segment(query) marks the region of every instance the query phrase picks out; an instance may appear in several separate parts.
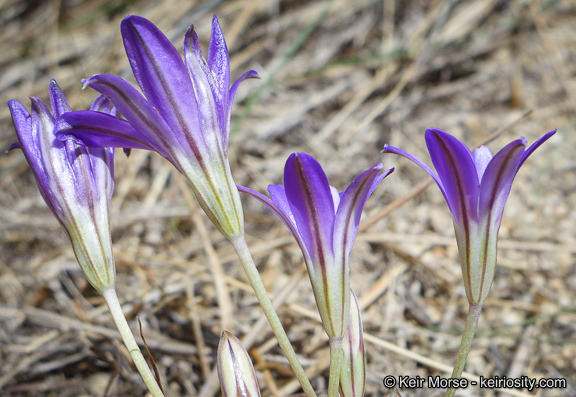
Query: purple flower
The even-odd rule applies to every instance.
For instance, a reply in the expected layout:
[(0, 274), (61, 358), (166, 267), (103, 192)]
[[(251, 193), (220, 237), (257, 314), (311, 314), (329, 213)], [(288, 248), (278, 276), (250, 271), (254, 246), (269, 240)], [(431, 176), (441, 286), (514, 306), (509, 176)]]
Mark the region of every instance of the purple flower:
[(421, 161), (405, 151), (386, 145), (382, 152), (398, 154), (414, 162), (426, 171), (436, 182), (440, 188), (452, 213), (461, 260), (464, 281), (468, 300), (472, 303), (481, 303), (486, 299), (492, 283), (495, 271), (497, 248), (497, 237), (505, 205), (514, 179), (518, 171), (527, 158), (545, 141), (555, 134), (556, 130), (547, 133), (526, 150), (527, 141), (524, 137), (511, 142), (495, 155), (485, 146), (477, 147), (473, 153), (461, 142), (441, 130), (428, 129), (425, 136), (427, 146), (438, 175)]
[[(115, 280), (115, 269), (110, 240), (108, 207), (113, 189), (113, 162), (114, 148), (92, 148), (88, 151), (86, 147), (71, 141), (63, 142), (55, 138), (54, 129), (55, 120), (67, 112), (71, 112), (69, 105), (55, 80), (51, 80), (50, 95), (52, 113), (40, 99), (31, 97), (31, 115), (22, 104), (14, 100), (8, 102), (19, 141), (10, 148), (21, 148), (35, 177), (40, 192), (46, 203), (68, 234), (78, 261), (89, 282), (100, 292), (113, 287)], [(113, 117), (115, 110), (106, 98), (100, 96), (91, 107), (94, 112), (105, 112), (109, 117)]]
[(212, 34), (208, 50), (207, 61), (203, 58), (199, 40), (193, 28), (189, 28), (184, 41), (184, 62), (175, 48), (161, 31), (149, 21), (139, 16), (128, 16), (122, 21), (121, 30), (127, 55), (136, 79), (144, 96), (124, 80), (110, 74), (98, 74), (83, 81), (84, 86), (90, 86), (111, 100), (127, 121), (94, 112), (77, 112), (65, 114), (58, 123), (59, 139), (77, 137), (89, 146), (105, 146), (154, 150), (167, 159), (188, 179), (202, 207), (215, 226), (228, 238), (243, 234), (243, 215), (238, 193), (230, 171), (227, 152), (229, 135), (231, 108), (238, 85), (243, 79), (259, 77), (255, 71), (248, 71), (230, 87), (229, 57), (223, 34), (215, 15), (212, 24)]
[(315, 297), (325, 330), (330, 338), (341, 338), (347, 328), (350, 302), (349, 283), (349, 257), (355, 240), (362, 211), (367, 200), (376, 187), (393, 169), (378, 175), (383, 167), (381, 163), (359, 175), (344, 192), (340, 193), (333, 187), (329, 185), (327, 177), (320, 165), (312, 156), (304, 153), (293, 153), (287, 161), (284, 172), (284, 185), (269, 185), (268, 190), (272, 199), (245, 187), (239, 187), (240, 191), (248, 193), (260, 201), (278, 215), (294, 236), (302, 251), (306, 262)]

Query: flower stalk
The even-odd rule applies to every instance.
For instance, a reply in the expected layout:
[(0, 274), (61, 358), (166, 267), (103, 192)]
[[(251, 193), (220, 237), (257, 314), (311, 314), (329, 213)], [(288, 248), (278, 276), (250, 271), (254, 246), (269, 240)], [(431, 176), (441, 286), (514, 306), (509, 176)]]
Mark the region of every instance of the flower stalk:
[(284, 329), (269, 297), (245, 240), (244, 236), (238, 236), (230, 240), (237, 253), (241, 263), (258, 300), (278, 341), (280, 346), (288, 360), (306, 396), (311, 397), (315, 397), (316, 395), (308, 379), (302, 366), (299, 361), (292, 345)]
[(157, 381), (151, 371), (143, 355), (140, 350), (126, 319), (124, 315), (115, 290), (114, 288), (110, 288), (103, 291), (102, 294), (106, 302), (118, 330), (129, 353), (133, 360), (136, 367), (149, 390), (154, 397), (163, 397), (164, 395)]
[[(461, 378), (473, 340), (482, 308), (482, 304), (476, 303), (470, 303), (466, 323), (454, 368), (451, 377), (453, 379), (457, 379)], [(452, 387), (446, 391), (445, 397), (455, 397), (456, 389)]]

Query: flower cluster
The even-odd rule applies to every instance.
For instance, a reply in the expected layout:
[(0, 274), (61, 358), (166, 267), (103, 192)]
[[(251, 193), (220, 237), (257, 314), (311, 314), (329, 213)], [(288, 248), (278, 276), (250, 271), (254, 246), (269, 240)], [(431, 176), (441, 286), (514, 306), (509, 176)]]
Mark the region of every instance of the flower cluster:
[[(51, 111), (39, 98), (31, 98), (31, 112), (14, 99), (8, 103), (19, 142), (11, 146), (22, 150), (36, 179), (41, 195), (69, 237), (76, 257), (87, 279), (104, 297), (138, 370), (155, 397), (164, 396), (160, 383), (151, 373), (124, 318), (115, 290), (115, 269), (110, 232), (108, 206), (112, 197), (114, 148), (152, 150), (168, 160), (186, 177), (202, 208), (214, 225), (233, 245), (275, 334), (307, 396), (316, 396), (265, 291), (244, 238), (244, 220), (239, 191), (244, 192), (266, 205), (286, 225), (302, 251), (322, 323), (330, 343), (331, 362), (328, 397), (361, 397), (365, 394), (366, 356), (360, 304), (350, 289), (350, 258), (364, 207), (374, 190), (394, 169), (384, 170), (380, 163), (362, 173), (342, 192), (331, 186), (321, 165), (309, 154), (297, 152), (290, 155), (285, 165), (283, 185), (268, 185), (269, 197), (246, 187), (235, 186), (228, 159), (228, 145), (232, 104), (240, 81), (259, 76), (250, 70), (231, 85), (228, 49), (217, 17), (213, 17), (211, 38), (205, 59), (193, 26), (189, 28), (184, 41), (184, 60), (164, 34), (148, 20), (138, 16), (128, 16), (122, 21), (121, 30), (127, 56), (141, 92), (121, 78), (108, 74), (97, 74), (83, 81), (84, 87), (91, 87), (101, 94), (89, 110), (73, 112), (55, 81), (50, 84)], [(506, 202), (517, 172), (530, 155), (557, 131), (547, 133), (528, 148), (526, 138), (516, 139), (494, 155), (487, 147), (481, 146), (472, 152), (459, 140), (437, 128), (425, 132), (425, 139), (436, 173), (419, 159), (400, 149), (386, 145), (382, 152), (403, 156), (423, 168), (437, 183), (452, 214), (470, 312), (453, 375), (457, 379), (462, 373), (482, 305), (489, 293), (495, 275), (498, 234)], [(261, 396), (257, 377), (249, 355), (236, 337), (224, 330), (218, 350), (217, 369), (224, 396)], [(386, 395), (400, 395), (396, 388)], [(117, 117), (117, 108), (124, 118)]]

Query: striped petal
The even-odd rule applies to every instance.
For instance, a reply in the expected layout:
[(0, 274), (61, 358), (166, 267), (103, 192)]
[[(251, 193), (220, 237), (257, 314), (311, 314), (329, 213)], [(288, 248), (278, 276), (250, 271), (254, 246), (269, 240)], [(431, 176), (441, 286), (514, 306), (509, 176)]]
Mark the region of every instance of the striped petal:
[(448, 204), (456, 222), (462, 225), (468, 217), (475, 221), (479, 220), (477, 207), (479, 188), (479, 181), (473, 157), (470, 151), (465, 145), (455, 138), (448, 134), (440, 130), (434, 129), (427, 129), (425, 136), (427, 146), (433, 163), (443, 184), (445, 196)]
[(492, 159), (488, 165), (485, 172), (480, 185), (479, 210), (480, 217), (486, 220), (489, 227), (500, 224), (501, 217), (511, 189), (512, 184), (517, 172), (527, 143), (525, 137), (512, 142), (498, 152)]
[(54, 117), (56, 119), (66, 112), (72, 111), (68, 103), (68, 102), (60, 88), (54, 79), (52, 79), (49, 88), (51, 105)]
[(228, 99), (230, 87), (230, 68), (228, 51), (224, 36), (216, 15), (214, 15), (212, 22), (212, 32), (207, 54), (207, 64), (212, 76), (212, 82), (211, 86), (216, 104), (217, 112), (219, 116), (220, 127), (222, 131), (226, 131), (226, 123), (228, 107)]
[[(343, 193), (336, 214), (333, 241), (335, 254), (340, 255), (344, 258), (348, 258), (354, 244), (357, 233), (360, 220), (363, 209), (369, 196), (380, 182), (395, 169), (391, 169), (380, 175), (377, 174), (384, 168), (381, 163), (360, 174), (348, 187)], [(346, 259), (343, 263), (347, 263)]]
[(532, 144), (524, 153), (522, 157), (520, 162), (519, 167), (521, 167), (528, 157), (541, 145), (551, 137), (558, 131), (556, 129), (547, 133), (542, 137)]
[(293, 153), (286, 162), (284, 173), (284, 184), (286, 195), (300, 234), (315, 265), (320, 266), (333, 261), (333, 250), (332, 235), (335, 217), (335, 211), (331, 192), (327, 177), (320, 165), (312, 156), (304, 153)]
[(173, 159), (173, 148), (178, 148), (178, 141), (172, 136), (170, 128), (158, 113), (138, 91), (131, 85), (122, 79), (113, 75), (105, 74), (97, 74), (83, 81), (84, 87), (89, 86), (109, 98), (120, 112), (134, 128), (145, 138), (145, 142), (140, 142), (152, 148), (165, 158)]
[(170, 127), (165, 133), (171, 135), (173, 140), (177, 141), (181, 147), (185, 147), (189, 144), (185, 138), (190, 136), (197, 144), (203, 141), (201, 122), (197, 113), (198, 106), (193, 94), (193, 87), (187, 70), (180, 55), (172, 44), (160, 30), (152, 23), (144, 18), (135, 15), (126, 17), (122, 22), (121, 29), (125, 49), (135, 77), (145, 96), (158, 111)]
[(75, 111), (63, 114), (56, 124), (55, 128), (57, 137), (62, 140), (71, 139), (90, 147), (106, 147), (133, 148), (151, 150), (156, 150), (151, 146), (146, 137), (136, 130), (126, 121), (105, 113), (97, 111)]

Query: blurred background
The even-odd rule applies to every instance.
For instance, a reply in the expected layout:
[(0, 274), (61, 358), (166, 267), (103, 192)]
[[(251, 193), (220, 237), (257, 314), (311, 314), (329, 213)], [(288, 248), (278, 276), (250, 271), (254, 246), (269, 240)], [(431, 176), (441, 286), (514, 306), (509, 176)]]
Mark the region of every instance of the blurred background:
[[(351, 284), (362, 305), (368, 363), (366, 396), (382, 396), (386, 390), (381, 381), (386, 376), (446, 376), (456, 357), (467, 308), (450, 213), (436, 185), (422, 185), (428, 175), (405, 159), (379, 153), (385, 143), (407, 150), (430, 164), (423, 133), (429, 127), (444, 129), (473, 148), (500, 132), (488, 146), (495, 151), (522, 135), (531, 143), (553, 128), (560, 130), (527, 161), (516, 178), (500, 230), (498, 268), (490, 298), (486, 301), (466, 369), (474, 375), (566, 379), (569, 388), (505, 392), (469, 387), (458, 396), (576, 396), (576, 243), (575, 215), (576, 2), (568, 0), (430, 0), (339, 0), (121, 1), (91, 0), (32, 1), (2, 0), (0, 4), (0, 95), (3, 103), (14, 98), (29, 106), (28, 95), (48, 101), (48, 82), (55, 77), (75, 110), (86, 109), (97, 95), (92, 89), (81, 90), (80, 78), (107, 71), (135, 83), (122, 46), (119, 28), (123, 16), (136, 13), (153, 21), (180, 50), (187, 27), (193, 23), (204, 48), (208, 45), (212, 15), (217, 14), (228, 43), (233, 80), (252, 68), (263, 78), (242, 82), (233, 111), (230, 159), (235, 182), (264, 193), (269, 183), (281, 183), (285, 160), (294, 151), (310, 152), (323, 166), (332, 184), (342, 191), (359, 174), (380, 161), (397, 171), (383, 182), (368, 202), (351, 261)], [(214, 376), (210, 375), (222, 326), (248, 341), (264, 396), (297, 395), (301, 392), (266, 323), (231, 247), (199, 212), (181, 175), (158, 154), (135, 150), (128, 159), (118, 150), (116, 157), (116, 186), (111, 212), (120, 301), (136, 334), (138, 317), (168, 396), (213, 396)], [(44, 203), (22, 153), (0, 154), (0, 396), (143, 396), (145, 389), (116, 333), (102, 298), (85, 282), (66, 236)], [(248, 241), (268, 290), (279, 304), (279, 314), (316, 390), (327, 389), (328, 348), (299, 249), (281, 222), (257, 201), (243, 195)], [(0, 107), (0, 148), (7, 149), (16, 139), (7, 105)], [(216, 297), (211, 261), (220, 263), (231, 300), (222, 308)], [(404, 389), (401, 396), (441, 396), (442, 390)], [(206, 241), (211, 241), (217, 255), (207, 257)]]

